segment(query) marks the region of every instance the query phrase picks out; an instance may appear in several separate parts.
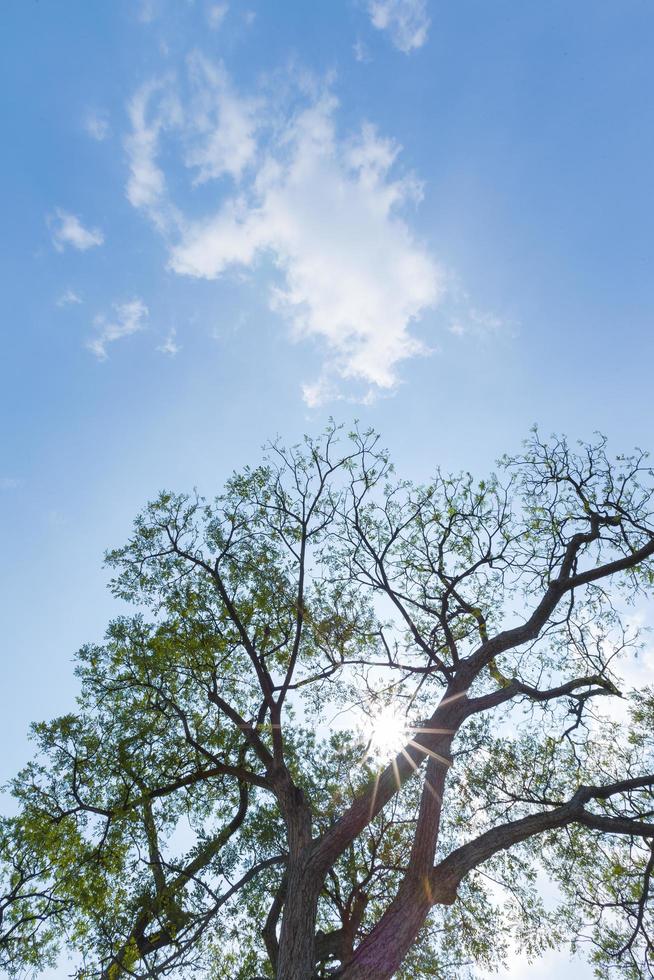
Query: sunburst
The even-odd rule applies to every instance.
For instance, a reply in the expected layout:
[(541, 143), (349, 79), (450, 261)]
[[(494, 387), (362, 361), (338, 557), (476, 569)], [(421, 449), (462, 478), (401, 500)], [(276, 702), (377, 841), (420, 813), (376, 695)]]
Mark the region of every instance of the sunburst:
[(411, 737), (412, 729), (400, 706), (391, 702), (374, 707), (360, 720), (359, 726), (361, 738), (365, 745), (365, 753), (367, 757), (379, 762), (387, 762), (400, 753)]

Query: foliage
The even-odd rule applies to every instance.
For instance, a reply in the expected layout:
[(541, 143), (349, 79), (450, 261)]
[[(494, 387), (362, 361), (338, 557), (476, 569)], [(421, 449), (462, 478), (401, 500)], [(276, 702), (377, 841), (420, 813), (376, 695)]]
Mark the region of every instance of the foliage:
[[(542, 440), (535, 430), (521, 454), (501, 460), (499, 474), (482, 481), (438, 472), (428, 485), (398, 480), (374, 433), (355, 429), (347, 439), (332, 425), (321, 439), (288, 449), (273, 443), (263, 464), (234, 475), (215, 501), (164, 492), (138, 516), (129, 543), (107, 555), (114, 594), (138, 609), (110, 623), (104, 642), (83, 647), (76, 662), (81, 689), (76, 713), (33, 726), (35, 757), (11, 783), (18, 813), (0, 822), (0, 964), (11, 976), (39, 972), (64, 949), (76, 952), (78, 979), (206, 975), (217, 980), (340, 978), (463, 978), (502, 962), (515, 946), (531, 957), (563, 942), (588, 942), (598, 976), (652, 977), (652, 873), (654, 866), (654, 691), (627, 691), (620, 672), (640, 645), (628, 604), (648, 595), (654, 579), (651, 471), (643, 453), (609, 460), (603, 438), (574, 450), (562, 439)], [(402, 719), (391, 759), (375, 753), (375, 717)], [(559, 885), (560, 905), (551, 908), (539, 895), (543, 874)]]

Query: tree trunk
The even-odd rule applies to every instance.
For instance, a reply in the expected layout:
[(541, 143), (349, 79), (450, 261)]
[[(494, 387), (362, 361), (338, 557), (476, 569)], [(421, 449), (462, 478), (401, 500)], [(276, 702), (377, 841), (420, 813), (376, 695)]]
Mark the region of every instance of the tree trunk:
[(312, 841), (311, 812), (300, 789), (290, 784), (290, 778), (284, 787), (280, 800), (287, 827), (289, 850), (287, 870), (287, 884), (281, 925), (276, 975), (276, 980), (310, 980), (314, 973), (315, 961), (315, 937), (318, 901), (323, 879), (309, 864)]
[(309, 980), (314, 975), (315, 961), (315, 936), (318, 899), (322, 885), (320, 878), (308, 871), (305, 861), (297, 861), (288, 867), (288, 885), (281, 928), (276, 976), (277, 980)]
[(432, 906), (428, 876), (405, 880), (399, 890), (395, 900), (377, 925), (358, 947), (352, 961), (338, 974), (339, 980), (390, 980), (400, 966), (421, 928)]
[(433, 904), (431, 878), (440, 824), (440, 817), (452, 737), (450, 734), (442, 740), (440, 758), (430, 757), (428, 761), (414, 840), (407, 873), (398, 890), (397, 894), (379, 922), (362, 942), (340, 976), (341, 980), (390, 980), (413, 944)]

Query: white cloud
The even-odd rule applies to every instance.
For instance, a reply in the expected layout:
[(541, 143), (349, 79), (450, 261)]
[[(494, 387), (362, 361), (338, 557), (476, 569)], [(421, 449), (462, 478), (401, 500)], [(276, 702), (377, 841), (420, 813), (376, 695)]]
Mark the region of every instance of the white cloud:
[[(421, 187), (412, 176), (395, 174), (399, 147), (366, 123), (354, 137), (341, 138), (335, 123), (337, 103), (332, 94), (322, 93), (293, 110), (270, 109), (265, 145), (261, 100), (244, 99), (234, 92), (223, 68), (196, 56), (190, 62), (190, 96), (184, 106), (163, 83), (150, 83), (131, 101), (130, 112), (134, 129), (128, 140), (132, 166), (127, 192), (131, 203), (144, 209), (161, 229), (177, 235), (169, 256), (169, 267), (179, 274), (213, 280), (232, 270), (252, 270), (265, 255), (272, 256), (280, 276), (270, 291), (270, 306), (289, 321), (294, 338), (314, 338), (328, 348), (327, 363), (318, 382), (305, 385), (305, 399), (313, 405), (335, 396), (338, 378), (354, 380), (377, 389), (391, 389), (397, 382), (397, 365), (405, 358), (428, 351), (409, 331), (411, 324), (439, 300), (443, 286), (440, 268), (400, 215), (403, 207), (420, 199)], [(211, 215), (192, 220), (183, 216), (170, 200), (158, 156), (160, 137), (173, 131), (194, 185), (228, 176), (234, 186)], [(172, 223), (161, 217), (174, 214)]]
[(176, 355), (181, 349), (180, 345), (177, 344), (175, 339), (176, 335), (176, 331), (173, 327), (169, 332), (164, 342), (156, 348), (157, 351), (172, 357)]
[(507, 325), (505, 320), (493, 313), (472, 307), (469, 311), (469, 316), (473, 325), (477, 328), (478, 332), (489, 333), (494, 333), (501, 330)]
[(152, 23), (159, 14), (159, 4), (158, 0), (139, 0), (138, 5), (138, 18), (142, 23), (147, 24)]
[(501, 317), (494, 313), (481, 310), (468, 304), (456, 309), (448, 327), (448, 331), (455, 336), (460, 337), (468, 336), (478, 339), (486, 339), (503, 335), (507, 337), (516, 337), (518, 326), (515, 321)]
[(84, 127), (88, 135), (93, 139), (100, 142), (105, 140), (110, 134), (111, 130), (109, 122), (105, 114), (91, 110), (87, 115), (84, 122)]
[(356, 61), (363, 64), (371, 63), (371, 58), (365, 44), (358, 38), (353, 47), (353, 53)]
[(397, 214), (397, 209), (418, 191), (414, 180), (389, 176), (398, 148), (367, 125), (354, 141), (338, 141), (334, 124), (335, 100), (328, 95), (289, 122), (276, 149), (269, 152), (262, 161), (248, 195), (229, 198), (212, 219), (189, 225), (171, 255), (170, 266), (179, 273), (214, 280), (232, 266), (252, 266), (262, 253), (271, 252), (282, 275), (281, 284), (272, 290), (271, 305), (290, 319), (296, 336), (316, 337), (326, 341), (337, 374), (387, 388), (396, 384), (396, 363), (424, 349), (408, 332), (409, 323), (437, 301), (440, 292), (439, 271), (430, 255), (415, 241), (407, 225)]
[(0, 477), (0, 491), (4, 491), (19, 488), (17, 487), (21, 486), (22, 481), (16, 478), (10, 477)]
[(220, 28), (228, 12), (229, 7), (228, 3), (223, 2), (210, 4), (207, 10), (207, 19), (209, 26), (212, 30), (216, 30)]
[(93, 319), (96, 336), (87, 341), (86, 346), (100, 360), (107, 359), (107, 345), (127, 336), (144, 329), (149, 312), (147, 306), (138, 297), (130, 301), (120, 304), (113, 304), (114, 314), (110, 319), (101, 313)]
[(427, 9), (427, 0), (369, 0), (368, 11), (375, 28), (388, 32), (393, 44), (402, 52), (407, 53), (424, 45), (427, 39), (430, 22)]
[(328, 402), (336, 400), (340, 400), (340, 394), (337, 387), (334, 384), (325, 374), (314, 382), (310, 383), (304, 383), (301, 387), (303, 400), (309, 408), (316, 408)]
[(158, 79), (150, 82), (138, 90), (128, 106), (128, 113), (132, 127), (131, 133), (126, 140), (126, 147), (130, 163), (130, 171), (126, 191), (128, 199), (134, 207), (144, 209), (162, 231), (174, 216), (166, 205), (167, 197), (165, 177), (156, 160), (160, 137), (163, 132), (179, 125), (181, 120), (181, 112), (178, 101), (170, 89), (169, 79)]
[(185, 118), (186, 130), (185, 135), (188, 145), (185, 160), (187, 166), (197, 171), (195, 182), (200, 183), (226, 175), (239, 179), (245, 169), (253, 160), (257, 147), (255, 136), (258, 125), (258, 112), (261, 104), (256, 100), (243, 98), (237, 95), (232, 86), (222, 63), (215, 64), (200, 55), (196, 54), (189, 59), (189, 69), (192, 91)]
[(53, 244), (58, 251), (63, 251), (65, 247), (69, 245), (79, 250), (84, 251), (92, 247), (103, 245), (104, 236), (100, 229), (88, 229), (84, 227), (78, 217), (59, 208), (58, 208), (46, 219), (51, 231)]
[[(591, 980), (596, 976), (591, 967), (579, 954), (573, 955), (569, 947), (565, 945), (560, 949), (546, 950), (543, 954), (532, 961), (523, 953), (515, 949), (511, 950), (507, 965), (499, 975), (500, 980), (548, 980), (553, 977), (558, 977), (562, 980)], [(496, 972), (491, 973), (480, 969), (474, 973), (478, 980), (497, 980), (498, 976)]]
[(83, 299), (73, 290), (69, 288), (62, 293), (56, 301), (56, 305), (59, 307), (64, 307), (72, 305), (81, 304)]
[(182, 147), (185, 166), (195, 172), (193, 183), (198, 185), (225, 175), (238, 179), (257, 151), (255, 135), (259, 104), (256, 100), (240, 98), (233, 90), (224, 67), (195, 54), (188, 59), (189, 93), (187, 102), (183, 106), (170, 78), (154, 79), (139, 89), (128, 105), (128, 112), (132, 129), (125, 142), (130, 164), (130, 170), (126, 190), (128, 199), (133, 206), (144, 210), (161, 231), (170, 231), (183, 224), (182, 216), (171, 202), (167, 189), (165, 175), (157, 160), (161, 139), (174, 133)]

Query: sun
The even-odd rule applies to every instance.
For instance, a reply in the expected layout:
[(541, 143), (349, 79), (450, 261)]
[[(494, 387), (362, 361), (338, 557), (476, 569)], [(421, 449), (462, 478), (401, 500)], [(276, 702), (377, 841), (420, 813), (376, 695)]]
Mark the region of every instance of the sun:
[(361, 724), (361, 732), (362, 738), (366, 744), (366, 756), (371, 757), (379, 761), (388, 761), (399, 753), (404, 747), (411, 736), (411, 730), (406, 717), (398, 705), (391, 703), (377, 707), (366, 715)]

